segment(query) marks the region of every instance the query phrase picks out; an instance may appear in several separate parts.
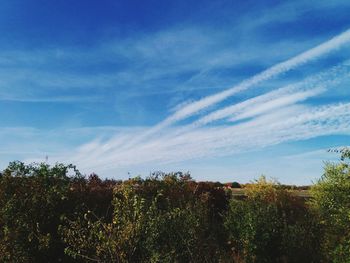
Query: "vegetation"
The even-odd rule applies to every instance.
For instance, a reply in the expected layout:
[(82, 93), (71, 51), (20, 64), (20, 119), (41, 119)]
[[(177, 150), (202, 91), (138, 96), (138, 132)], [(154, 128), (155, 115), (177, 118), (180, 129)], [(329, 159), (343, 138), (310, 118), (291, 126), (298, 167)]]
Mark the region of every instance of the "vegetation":
[[(0, 176), (0, 262), (184, 262), (234, 262), (238, 263), (289, 262), (350, 262), (350, 177), (349, 150), (341, 150), (341, 160), (337, 163), (327, 163), (322, 177), (310, 189), (310, 199), (295, 194), (297, 187), (288, 187), (262, 177), (251, 184), (241, 185), (237, 183), (224, 184), (207, 182), (194, 182), (189, 174), (177, 173), (155, 173), (144, 179), (137, 177), (125, 181), (101, 180), (97, 175), (93, 174), (86, 178), (72, 165), (58, 164), (52, 167), (46, 164), (34, 164), (26, 165), (20, 162), (10, 163)], [(238, 196), (235, 188), (245, 194)]]
[(311, 192), (313, 199), (311, 200), (311, 204), (315, 211), (319, 212), (320, 218), (320, 222), (325, 230), (326, 235), (324, 239), (324, 249), (327, 255), (327, 261), (337, 263), (346, 262), (350, 262), (350, 168), (349, 164), (350, 152), (347, 148), (341, 151), (341, 163), (327, 163), (325, 166), (325, 172), (319, 181), (312, 187)]
[(231, 245), (232, 255), (236, 262), (315, 262), (320, 262), (322, 257), (320, 249), (320, 242), (322, 235), (318, 222), (305, 203), (302, 199), (294, 195), (291, 191), (280, 188), (276, 182), (266, 180), (266, 177), (262, 177), (254, 184), (250, 184), (246, 189), (246, 198), (242, 200), (230, 199), (230, 205), (225, 220), (224, 225), (227, 231), (229, 244)]

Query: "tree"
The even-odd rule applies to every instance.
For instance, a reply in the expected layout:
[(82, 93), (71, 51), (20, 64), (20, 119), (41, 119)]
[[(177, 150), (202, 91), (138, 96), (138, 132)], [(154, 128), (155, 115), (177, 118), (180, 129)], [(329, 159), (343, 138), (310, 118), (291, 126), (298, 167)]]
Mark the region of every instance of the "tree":
[(335, 150), (341, 154), (340, 162), (336, 163), (329, 162), (325, 164), (324, 173), (320, 180), (311, 188), (312, 199), (310, 203), (315, 210), (320, 214), (322, 224), (326, 232), (324, 247), (326, 254), (328, 254), (329, 260), (336, 263), (339, 262), (350, 262), (350, 168), (349, 164), (350, 150), (347, 148)]
[(70, 180), (67, 174), (71, 169), (77, 177), (80, 173), (71, 165), (58, 164), (52, 167), (46, 164), (34, 164), (26, 165), (21, 162), (12, 162), (4, 171), (0, 179), (0, 262), (52, 262), (70, 259), (64, 258), (63, 249), (64, 246), (58, 235), (58, 227), (61, 221), (61, 218), (65, 213), (70, 205), (68, 200)]

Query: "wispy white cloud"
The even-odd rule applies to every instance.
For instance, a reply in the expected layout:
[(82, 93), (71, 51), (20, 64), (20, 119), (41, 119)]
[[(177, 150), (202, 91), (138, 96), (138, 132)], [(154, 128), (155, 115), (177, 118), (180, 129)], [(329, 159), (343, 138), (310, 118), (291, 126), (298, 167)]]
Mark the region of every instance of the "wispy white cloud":
[[(349, 68), (346, 62), (343, 64), (335, 67), (318, 74), (314, 75), (296, 83), (290, 84), (285, 87), (279, 88), (236, 104), (227, 106), (214, 111), (204, 116), (193, 122), (192, 126), (200, 126), (238, 114), (243, 111), (253, 107), (266, 107), (270, 108), (273, 104), (269, 103), (274, 101), (278, 102), (277, 107), (279, 103), (292, 103), (299, 99), (302, 100), (320, 93), (334, 86), (344, 79), (348, 77), (349, 73)], [(294, 94), (298, 91), (299, 95)], [(313, 92), (308, 90), (313, 89)], [(295, 97), (292, 99), (291, 95)]]
[(216, 94), (204, 98), (191, 104), (187, 105), (183, 108), (167, 118), (164, 122), (159, 125), (161, 127), (168, 125), (188, 117), (214, 104), (218, 103), (239, 92), (246, 90), (263, 81), (270, 79), (308, 62), (332, 51), (350, 42), (350, 29), (333, 38), (288, 60), (277, 64), (250, 78), (231, 88)]
[[(93, 143), (80, 149), (80, 155), (73, 161), (88, 170), (94, 170), (103, 171), (128, 166), (133, 166), (148, 163), (168, 163), (213, 156), (224, 156), (228, 154), (246, 152), (281, 143), (286, 141), (303, 140), (319, 136), (342, 133), (350, 134), (350, 104), (340, 104), (314, 108), (302, 107), (291, 107), (283, 108), (276, 112), (263, 115), (243, 123), (231, 126), (221, 126), (200, 128), (186, 133), (179, 136), (172, 136), (177, 133), (176, 128), (170, 129), (167, 136), (156, 137), (136, 147), (125, 150), (121, 150), (121, 146), (129, 136), (126, 135), (114, 138), (104, 143), (98, 142)], [(94, 149), (103, 149), (98, 155), (94, 155)]]
[[(254, 47), (249, 48), (241, 42), (237, 43), (234, 37), (235, 33), (242, 30), (242, 25), (230, 31), (232, 36), (228, 36), (226, 30), (214, 30), (210, 28), (190, 26), (185, 29), (172, 28), (146, 35), (137, 35), (124, 39), (112, 38), (105, 42), (89, 48), (76, 49), (68, 47), (26, 51), (22, 50), (0, 50), (0, 95), (8, 100), (20, 98), (22, 102), (27, 98), (32, 101), (48, 100), (47, 92), (55, 92), (62, 97), (71, 95), (72, 90), (79, 90), (79, 95), (73, 98), (78, 101), (84, 94), (87, 89), (91, 93), (99, 90), (109, 94), (114, 94), (118, 91), (118, 97), (123, 96), (127, 99), (147, 95), (167, 93), (172, 94), (194, 91), (221, 89), (236, 81), (235, 77), (218, 73), (232, 68), (253, 65), (267, 66), (282, 57), (288, 57), (301, 47), (309, 46), (315, 42), (318, 38), (297, 43), (293, 41), (271, 43), (271, 51), (265, 50), (264, 44), (254, 39)], [(81, 70), (82, 65), (89, 71)], [(22, 95), (29, 92), (31, 96)], [(238, 81), (240, 76), (236, 73)], [(7, 96), (1, 95), (6, 92)]]
[[(60, 150), (50, 156), (51, 161), (74, 162), (86, 172), (94, 171), (101, 172), (124, 167), (158, 163), (171, 163), (200, 158), (225, 155), (250, 151), (285, 142), (301, 140), (325, 135), (340, 134), (350, 134), (350, 103), (317, 106), (303, 103), (307, 99), (312, 98), (329, 89), (341, 80), (349, 76), (348, 67), (346, 63), (334, 68), (329, 69), (320, 74), (315, 74), (301, 81), (258, 95), (251, 95), (245, 100), (232, 105), (220, 105), (221, 102), (237, 94), (242, 93), (260, 84), (336, 50), (350, 43), (350, 30), (345, 32), (323, 43), (283, 62), (279, 63), (228, 89), (202, 99), (177, 106), (175, 112), (162, 122), (150, 128), (129, 128), (125, 130), (109, 130), (108, 134), (111, 138), (106, 140), (104, 136), (99, 136), (98, 131), (89, 137), (90, 142), (78, 147), (74, 146), (65, 151), (64, 147), (52, 146)], [(183, 82), (187, 84), (207, 74), (214, 68), (231, 65), (240, 61), (230, 50), (211, 52), (211, 56), (201, 57), (206, 49), (218, 48), (215, 42), (201, 34), (197, 35), (193, 32), (185, 31), (178, 34), (182, 37), (173, 38), (175, 34), (161, 34), (156, 38), (127, 45), (112, 45), (104, 48), (129, 61), (139, 58), (135, 71), (121, 71), (115, 74), (76, 78), (64, 74), (53, 79), (38, 77), (37, 82), (44, 86), (56, 89), (70, 82), (75, 87), (85, 86), (91, 88), (95, 86), (111, 87), (115, 84), (122, 86), (126, 83), (156, 79), (188, 71), (195, 71)], [(192, 120), (188, 125), (172, 126), (177, 122), (196, 115), (213, 106), (218, 106), (200, 118)], [(189, 41), (180, 38), (194, 40), (193, 46), (202, 42), (201, 51), (191, 50), (174, 59), (188, 47)], [(61, 99), (69, 101), (75, 99), (67, 95)], [(35, 63), (35, 58), (28, 58), (26, 63)], [(228, 122), (221, 124), (213, 123), (218, 120), (227, 121), (228, 117)], [(144, 70), (146, 71), (138, 78), (134, 77)], [(231, 63), (231, 55), (238, 60)], [(3, 58), (0, 63), (7, 64), (7, 60)], [(3, 98), (10, 97), (5, 91)], [(46, 100), (41, 96), (37, 101)], [(217, 60), (213, 60), (213, 56), (218, 56)], [(189, 61), (188, 57), (193, 57), (193, 61)], [(157, 61), (153, 61), (155, 57), (159, 57)], [(29, 96), (27, 100), (35, 100)], [(175, 45), (178, 49), (172, 50)]]
[[(228, 89), (206, 97), (197, 101), (187, 104), (172, 114), (163, 121), (145, 132), (140, 136), (129, 142), (128, 146), (131, 147), (144, 139), (177, 122), (192, 116), (209, 107), (217, 104), (238, 93), (242, 92), (251, 88), (262, 82), (278, 76), (279, 75), (305, 64), (310, 61), (318, 58), (321, 56), (338, 49), (350, 41), (350, 30), (348, 30), (323, 43), (287, 60), (279, 63), (250, 78), (244, 80), (240, 83)], [(226, 110), (229, 111), (233, 108), (229, 108), (218, 112), (214, 113), (214, 118), (220, 118), (221, 114), (226, 116)], [(211, 122), (210, 117), (209, 120), (205, 120), (205, 122)], [(330, 75), (335, 73), (332, 72)]]
[[(347, 63), (343, 64), (289, 85), (246, 100), (240, 103), (220, 108), (192, 122), (186, 126), (180, 126), (168, 127), (173, 123), (188, 117), (239, 92), (243, 92), (261, 82), (300, 66), (340, 47), (350, 41), (350, 31), (346, 31), (334, 38), (293, 58), (278, 64), (252, 77), (229, 89), (184, 106), (178, 110), (164, 121), (150, 129), (132, 129), (125, 132), (119, 132), (109, 140), (96, 139), (80, 147), (72, 153), (65, 153), (63, 158), (57, 156), (56, 160), (63, 161), (67, 158), (86, 170), (104, 171), (124, 167), (153, 163), (170, 163), (212, 156), (223, 156), (234, 153), (240, 153), (290, 141), (303, 140), (320, 136), (338, 134), (350, 134), (350, 103), (345, 103), (316, 106), (301, 103), (307, 99), (313, 97), (338, 84), (341, 79), (348, 78), (349, 74)], [(231, 117), (226, 125), (207, 125), (213, 121)]]
[(279, 98), (271, 100), (266, 103), (254, 106), (251, 107), (248, 111), (238, 114), (235, 116), (230, 118), (229, 121), (233, 121), (232, 122), (261, 115), (267, 112), (270, 112), (276, 109), (277, 109), (288, 106), (307, 99), (308, 98), (312, 97), (321, 93), (326, 89), (317, 88), (308, 91), (298, 92), (294, 94), (287, 96), (282, 96)]

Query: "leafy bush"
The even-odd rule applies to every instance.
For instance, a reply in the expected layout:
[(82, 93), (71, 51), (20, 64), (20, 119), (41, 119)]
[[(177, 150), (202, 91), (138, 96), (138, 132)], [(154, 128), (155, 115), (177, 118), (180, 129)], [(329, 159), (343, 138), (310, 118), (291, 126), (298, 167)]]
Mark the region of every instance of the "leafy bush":
[(12, 162), (0, 177), (0, 262), (47, 262), (62, 261), (64, 256), (60, 251), (63, 251), (63, 245), (57, 234), (58, 225), (60, 224), (60, 218), (65, 212), (70, 205), (68, 198), (69, 186), (70, 180), (67, 175), (68, 170), (74, 170), (74, 166), (56, 165), (51, 168), (45, 164), (41, 164), (25, 165), (20, 162)]
[(113, 203), (114, 207), (113, 221), (104, 220), (89, 214), (70, 222), (70, 226), (61, 229), (68, 244), (66, 252), (76, 258), (82, 258), (93, 261), (114, 262), (217, 262), (222, 254), (219, 237), (212, 226), (213, 221), (210, 204), (213, 200), (209, 191), (199, 187), (191, 181), (189, 177), (182, 174), (158, 174), (145, 180), (138, 178), (132, 179), (121, 184), (116, 187)]
[(227, 215), (224, 224), (229, 235), (229, 242), (235, 262), (320, 262), (320, 245), (318, 241), (320, 230), (312, 215), (304, 204), (303, 200), (293, 195), (288, 191), (281, 188), (274, 181), (267, 181), (265, 177), (261, 177), (255, 184), (249, 184), (246, 188), (246, 198), (242, 200), (235, 199), (231, 199)]
[(326, 163), (324, 176), (311, 188), (311, 199), (307, 202), (301, 197), (295, 195), (294, 187), (282, 185), (263, 177), (254, 183), (246, 184), (238, 194), (217, 182), (194, 182), (188, 174), (176, 173), (165, 174), (160, 172), (153, 174), (144, 180), (138, 177), (126, 181), (102, 180), (94, 173), (87, 178), (80, 175), (73, 165), (57, 164), (51, 167), (46, 164), (36, 164), (26, 165), (20, 162), (12, 162), (0, 176), (0, 262), (152, 262), (226, 262), (247, 263), (280, 262), (286, 263), (301, 262), (350, 262), (350, 176), (349, 151), (343, 150), (340, 163)]
[(336, 263), (345, 262), (350, 262), (350, 169), (348, 160), (350, 156), (350, 151), (346, 149), (342, 150), (341, 163), (326, 163), (324, 173), (320, 180), (312, 187), (311, 191), (312, 195), (311, 204), (315, 210), (320, 214), (321, 220), (320, 220), (326, 231), (326, 236), (324, 246), (325, 253), (328, 255), (328, 260)]
[(66, 222), (65, 218), (81, 215), (85, 210), (89, 209), (98, 215), (103, 215), (112, 218), (111, 203), (113, 196), (113, 187), (117, 182), (108, 180), (102, 181), (95, 175), (91, 175), (88, 179), (83, 178), (77, 169), (72, 165), (57, 164), (51, 167), (45, 163), (25, 165), (21, 162), (12, 162), (0, 176), (0, 262), (77, 262), (64, 253), (65, 245), (58, 231)]
[(232, 188), (241, 188), (241, 185), (237, 182), (232, 182), (231, 187)]

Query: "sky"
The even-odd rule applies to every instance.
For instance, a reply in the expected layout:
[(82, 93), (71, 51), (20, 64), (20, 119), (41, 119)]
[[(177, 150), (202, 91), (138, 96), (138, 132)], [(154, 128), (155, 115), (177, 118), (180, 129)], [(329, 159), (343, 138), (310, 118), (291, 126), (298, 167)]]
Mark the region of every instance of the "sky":
[(320, 178), (326, 161), (337, 161), (339, 156), (326, 150), (347, 146), (350, 142), (350, 6), (349, 0), (237, 1), (152, 0), (148, 1), (118, 0), (83, 1), (1, 0), (0, 12), (0, 170), (5, 168), (10, 161), (19, 160), (25, 162), (73, 163), (85, 174), (96, 173), (104, 178), (124, 179), (138, 175), (146, 176), (155, 171), (188, 171), (196, 181), (249, 182), (263, 174), (289, 184), (309, 184)]

